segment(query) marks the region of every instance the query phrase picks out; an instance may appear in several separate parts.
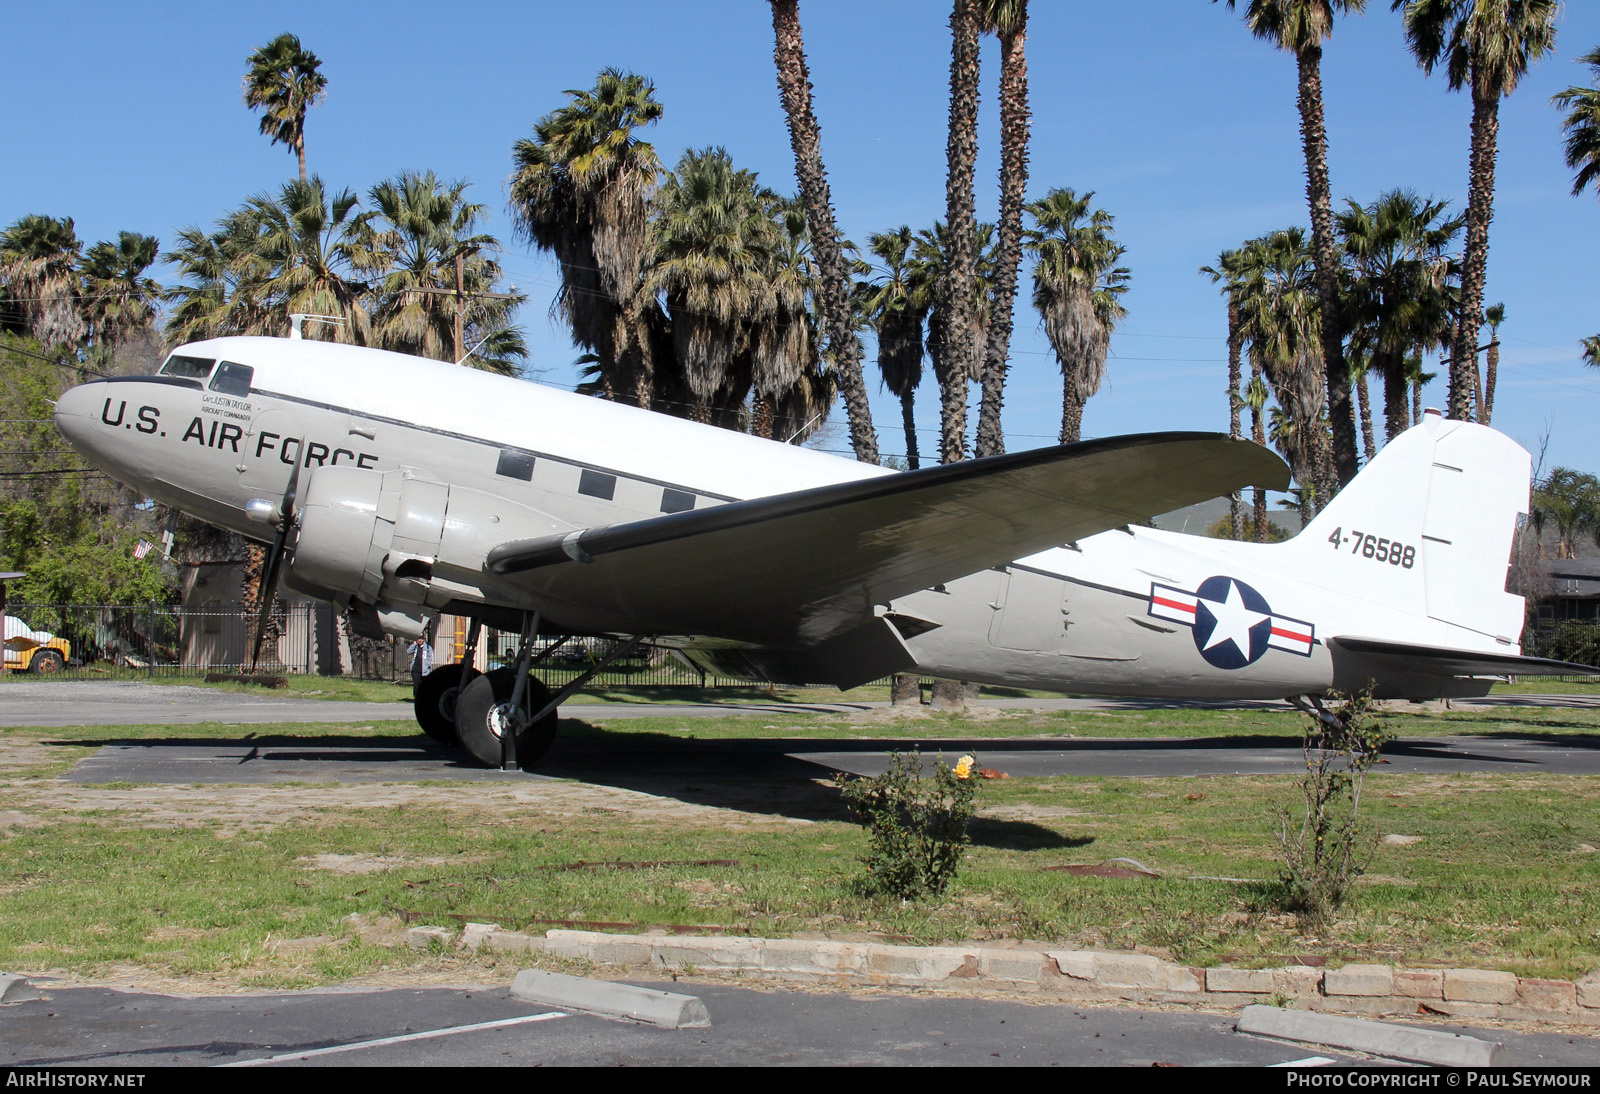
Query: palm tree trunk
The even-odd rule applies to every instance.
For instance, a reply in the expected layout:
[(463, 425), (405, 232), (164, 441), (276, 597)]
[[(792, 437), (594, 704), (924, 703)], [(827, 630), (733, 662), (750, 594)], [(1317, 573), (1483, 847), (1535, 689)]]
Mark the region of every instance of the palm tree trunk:
[(975, 275), (975, 218), (973, 188), (979, 79), (979, 34), (973, 0), (954, 0), (950, 24), (953, 37), (947, 153), (947, 221), (950, 243), (946, 274), (940, 289), (944, 297), (944, 348), (939, 357), (938, 380), (941, 388), (942, 428), (941, 458), (946, 464), (966, 458), (967, 383), (973, 375), (977, 346), (973, 307)]
[(307, 180), (307, 175), (303, 132), (295, 138), (295, 148), (298, 160), (299, 180), (304, 184)]
[[(1255, 486), (1253, 492), (1254, 541), (1262, 543), (1267, 542), (1269, 525), (1266, 492), (1263, 487)], [(1251, 409), (1251, 435), (1254, 442), (1262, 446), (1266, 445), (1265, 427), (1262, 418), (1263, 407), (1253, 403)], [(1262, 368), (1257, 352), (1254, 348), (1251, 353), (1252, 373), (1252, 388), (1261, 380)]]
[(771, 0), (778, 81), (796, 162), (796, 173), (807, 215), (813, 253), (822, 275), (818, 294), (827, 342), (847, 408), (853, 449), (859, 462), (879, 464), (879, 451), (861, 367), (862, 346), (854, 331), (848, 272), (838, 239), (820, 147), (820, 128), (815, 118), (796, 0)]
[(914, 418), (914, 388), (907, 388), (901, 398), (902, 416), (906, 442), (908, 469), (917, 470), (920, 466)]
[(1021, 257), (1022, 208), (1027, 179), (1029, 131), (1029, 112), (1026, 56), (1026, 8), (1022, 4), (1015, 32), (1001, 37), (1000, 111), (1001, 143), (1000, 198), (994, 303), (982, 373), (982, 393), (974, 454), (981, 457), (1005, 452), (1001, 415), (1013, 319), (1016, 286)]
[(1376, 448), (1371, 410), (1370, 406), (1367, 373), (1363, 372), (1358, 379), (1357, 394), (1364, 456), (1369, 462), (1375, 454)]
[(1063, 416), (1059, 440), (1061, 444), (1077, 443), (1080, 439), (1083, 408), (1083, 403), (1068, 384), (1064, 392), (1063, 401)]
[(1406, 397), (1406, 382), (1403, 359), (1398, 355), (1386, 355), (1378, 364), (1384, 383), (1385, 414), (1386, 422), (1386, 441), (1392, 441), (1408, 427)]
[[(1321, 343), (1327, 387), (1328, 418), (1332, 434), (1332, 472), (1340, 486), (1347, 484), (1359, 469), (1350, 381), (1342, 347), (1343, 329), (1338, 290), (1338, 265), (1334, 249), (1327, 153), (1320, 75), (1321, 47), (1313, 45), (1297, 53), (1299, 88), (1298, 101), (1307, 174), (1307, 196), (1311, 216), (1316, 279), (1322, 319)], [(1318, 508), (1329, 500), (1331, 492), (1317, 500)]]
[(1483, 399), (1479, 422), (1488, 426), (1491, 422), (1498, 367), (1500, 345), (1496, 334), (1492, 339), (1487, 349)]
[(1499, 92), (1486, 87), (1475, 58), (1472, 64), (1473, 109), (1466, 233), (1461, 280), (1460, 307), (1451, 362), (1449, 405), (1450, 418), (1470, 421), (1477, 373), (1477, 340), (1480, 332), (1488, 241), (1488, 230), (1493, 214), (1493, 194), (1497, 145)]
[[(1241, 411), (1242, 401), (1240, 396), (1242, 339), (1240, 332), (1240, 312), (1236, 292), (1230, 291), (1228, 301), (1229, 415), (1229, 437), (1234, 440), (1241, 439)], [(1230, 530), (1232, 538), (1236, 541), (1244, 540), (1244, 524), (1241, 493), (1236, 490), (1229, 494), (1230, 508)]]

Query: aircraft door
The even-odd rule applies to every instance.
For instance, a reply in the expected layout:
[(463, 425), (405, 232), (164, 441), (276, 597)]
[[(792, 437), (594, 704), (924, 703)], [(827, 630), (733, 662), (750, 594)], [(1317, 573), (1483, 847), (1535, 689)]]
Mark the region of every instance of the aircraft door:
[(1027, 652), (1056, 653), (1062, 648), (1066, 632), (1065, 599), (1066, 582), (1057, 577), (1011, 565), (1002, 581), (1002, 587), (989, 635), (991, 644), (1001, 648)]

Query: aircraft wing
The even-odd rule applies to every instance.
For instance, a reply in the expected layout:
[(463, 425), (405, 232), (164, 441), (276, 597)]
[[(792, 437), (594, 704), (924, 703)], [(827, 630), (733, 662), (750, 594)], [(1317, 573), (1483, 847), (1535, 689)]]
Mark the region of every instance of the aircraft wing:
[(875, 606), (954, 578), (1253, 485), (1285, 490), (1290, 478), (1285, 464), (1266, 448), (1214, 434), (1168, 433), (1118, 437), (1016, 453), (847, 482), (627, 523), (502, 544), (487, 555), (487, 568), (528, 593), (552, 623), (579, 629), (651, 634), (697, 634), (751, 643), (807, 646), (874, 622)]

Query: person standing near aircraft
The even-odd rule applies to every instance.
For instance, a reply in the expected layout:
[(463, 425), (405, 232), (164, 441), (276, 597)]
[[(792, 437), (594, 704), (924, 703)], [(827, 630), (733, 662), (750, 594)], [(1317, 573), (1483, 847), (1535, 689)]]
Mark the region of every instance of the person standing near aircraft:
[(426, 634), (417, 637), (410, 647), (410, 671), (413, 682), (414, 692), (421, 689), (423, 677), (432, 671), (434, 659), (433, 651)]

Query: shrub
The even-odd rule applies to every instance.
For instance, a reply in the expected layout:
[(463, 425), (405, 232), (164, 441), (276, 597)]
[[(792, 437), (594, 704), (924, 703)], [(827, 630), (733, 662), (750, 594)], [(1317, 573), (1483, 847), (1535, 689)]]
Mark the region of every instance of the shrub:
[(1364, 871), (1376, 848), (1376, 833), (1362, 828), (1359, 815), (1364, 774), (1378, 759), (1386, 737), (1372, 716), (1371, 690), (1348, 696), (1333, 711), (1306, 711), (1308, 720), (1302, 743), (1306, 772), (1299, 784), (1302, 796), (1302, 814), (1296, 822), (1287, 809), (1278, 809), (1278, 838), (1283, 858), (1279, 874), (1279, 902), (1284, 909), (1298, 914), (1304, 926), (1313, 927), (1324, 923), (1348, 899), (1355, 879)]
[(915, 749), (910, 753), (891, 753), (889, 770), (874, 778), (839, 776), (842, 794), (857, 819), (868, 827), (869, 845), (863, 860), (868, 872), (866, 888), (908, 900), (942, 893), (953, 878), (969, 841), (968, 832), (976, 792), (975, 759), (964, 755), (952, 769), (939, 757), (933, 761), (931, 776), (924, 777), (922, 758)]

